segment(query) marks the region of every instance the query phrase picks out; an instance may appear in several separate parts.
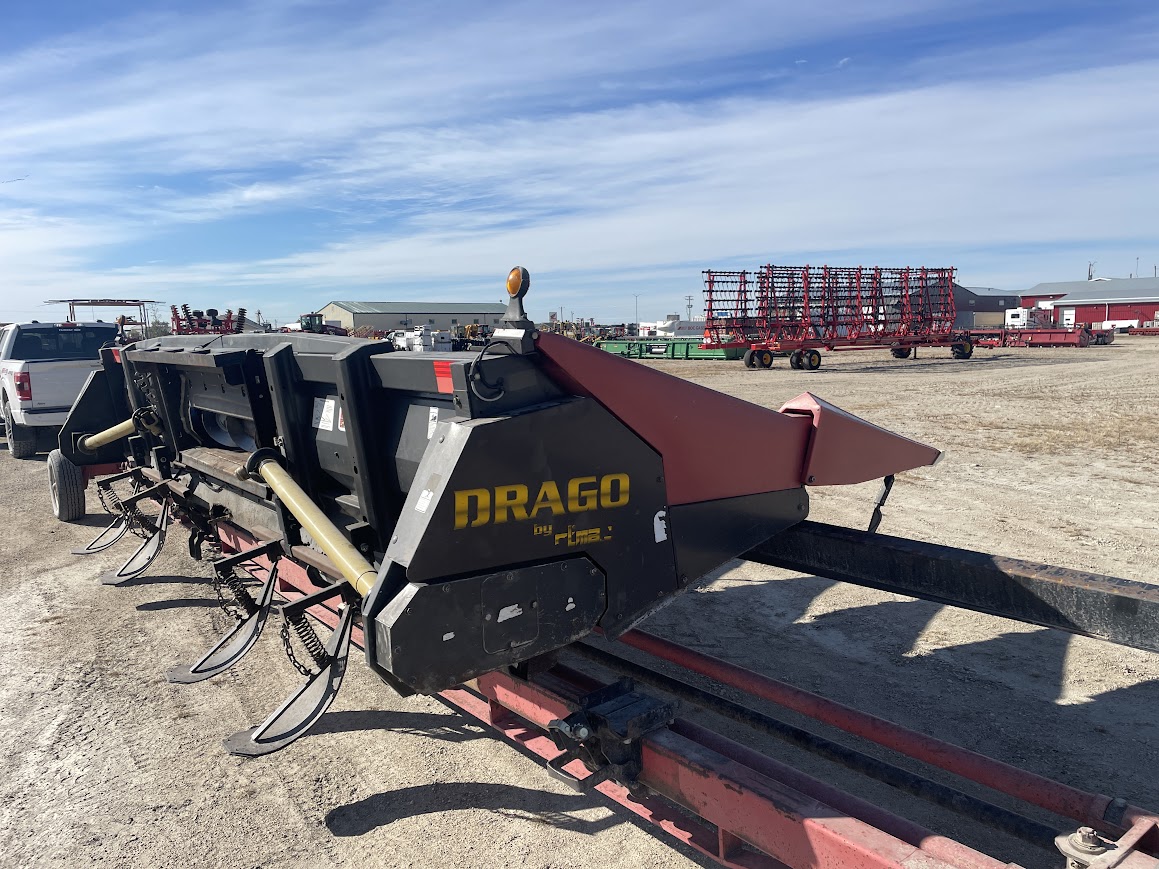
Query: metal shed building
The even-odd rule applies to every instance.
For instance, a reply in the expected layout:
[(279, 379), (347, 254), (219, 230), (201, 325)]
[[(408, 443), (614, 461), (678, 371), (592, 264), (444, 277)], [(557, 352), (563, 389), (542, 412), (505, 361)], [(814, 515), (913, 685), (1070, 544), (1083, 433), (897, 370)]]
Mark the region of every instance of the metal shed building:
[(1096, 328), (1125, 328), (1159, 320), (1159, 278), (1101, 279), (1064, 282), (1041, 283), (1021, 294), (1024, 306), (1052, 307), (1054, 321), (1065, 326), (1080, 324), (1090, 324)]
[(953, 286), (956, 315), (954, 325), (955, 329), (967, 329), (996, 326), (1000, 326), (1004, 323), (1006, 310), (1018, 307), (1020, 303), (1019, 296), (1015, 293), (988, 287), (965, 287), (956, 283)]
[(416, 326), (429, 325), (440, 330), (450, 330), (454, 327), (475, 324), (497, 326), (506, 308), (503, 304), (474, 303), (404, 302), (333, 301), (319, 309), (325, 322), (351, 329), (366, 326), (378, 330), (386, 331), (412, 328)]

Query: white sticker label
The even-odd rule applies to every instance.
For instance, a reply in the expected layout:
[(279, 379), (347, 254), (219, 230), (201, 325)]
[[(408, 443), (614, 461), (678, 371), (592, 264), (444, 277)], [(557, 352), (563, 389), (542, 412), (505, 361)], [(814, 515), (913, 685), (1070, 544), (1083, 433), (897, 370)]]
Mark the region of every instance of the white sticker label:
[(432, 438), (438, 422), (438, 408), (432, 406), (429, 410), (427, 435), (428, 441)]
[(340, 407), (338, 411), (338, 430), (344, 433), (346, 429), (345, 427), (343, 409)]
[(517, 603), (501, 608), (496, 621), (499, 623), (522, 615), (524, 611), (520, 605)]
[(429, 506), (433, 498), (434, 492), (429, 489), (424, 489), (421, 493), (416, 504), (416, 511), (422, 513), (426, 513)]
[(444, 642), (452, 640), (455, 636), (455, 632), (446, 632), (442, 638)]
[(335, 403), (334, 399), (329, 398), (325, 399), (315, 397), (312, 424), (314, 428), (332, 431), (334, 426), (334, 415)]

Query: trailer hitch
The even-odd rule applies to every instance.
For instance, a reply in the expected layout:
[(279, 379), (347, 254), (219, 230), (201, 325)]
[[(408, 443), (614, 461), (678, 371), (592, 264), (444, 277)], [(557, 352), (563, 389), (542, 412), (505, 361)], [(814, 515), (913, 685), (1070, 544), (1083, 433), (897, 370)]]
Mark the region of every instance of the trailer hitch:
[[(553, 777), (579, 792), (587, 792), (601, 782), (612, 779), (634, 792), (639, 789), (638, 779), (641, 771), (641, 738), (651, 732), (671, 724), (675, 717), (675, 704), (635, 691), (633, 679), (623, 678), (583, 697), (579, 700), (580, 710), (562, 719), (555, 719), (548, 723), (548, 735), (563, 753), (547, 762), (547, 771)], [(577, 758), (593, 773), (583, 779), (573, 775), (563, 768)]]

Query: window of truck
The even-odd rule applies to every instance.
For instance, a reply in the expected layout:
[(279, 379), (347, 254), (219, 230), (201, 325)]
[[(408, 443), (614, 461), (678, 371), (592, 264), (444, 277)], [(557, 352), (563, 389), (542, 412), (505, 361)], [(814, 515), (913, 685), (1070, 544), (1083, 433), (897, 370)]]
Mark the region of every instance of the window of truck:
[(9, 358), (24, 361), (46, 361), (88, 359), (96, 359), (100, 348), (109, 344), (116, 338), (116, 327), (112, 325), (90, 325), (61, 326), (47, 325), (18, 325)]

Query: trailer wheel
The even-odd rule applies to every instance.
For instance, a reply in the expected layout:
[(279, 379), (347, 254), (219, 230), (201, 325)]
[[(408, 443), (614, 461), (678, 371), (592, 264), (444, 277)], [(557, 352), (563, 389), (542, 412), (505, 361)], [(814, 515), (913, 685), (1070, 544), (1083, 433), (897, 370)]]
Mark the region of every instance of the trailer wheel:
[(971, 341), (967, 340), (962, 342), (952, 345), (951, 350), (952, 354), (955, 359), (963, 360), (968, 359), (972, 356), (973, 350), (973, 345)]
[(759, 351), (756, 355), (757, 362), (762, 369), (769, 369), (773, 366), (775, 357), (770, 350), (765, 349)]
[(820, 352), (815, 349), (811, 349), (803, 353), (803, 363), (806, 370), (814, 371), (820, 368), (822, 359)]
[(749, 349), (743, 354), (743, 361), (746, 368), (754, 369), (758, 366), (755, 358), (755, 350)]
[(794, 350), (789, 357), (789, 363), (792, 370), (799, 370), (803, 368), (802, 357), (802, 352), (799, 350)]
[(53, 511), (59, 520), (67, 522), (72, 521), (84, 515), (85, 511), (85, 482), (82, 469), (63, 456), (59, 449), (54, 449), (49, 454), (47, 462), (50, 488), (50, 495)]
[(910, 357), (912, 349), (908, 347), (891, 348), (891, 355), (897, 359), (905, 359)]
[(3, 409), (4, 427), (8, 449), (13, 458), (21, 459), (35, 455), (37, 443), (36, 432), (15, 423), (9, 403), (4, 403)]

